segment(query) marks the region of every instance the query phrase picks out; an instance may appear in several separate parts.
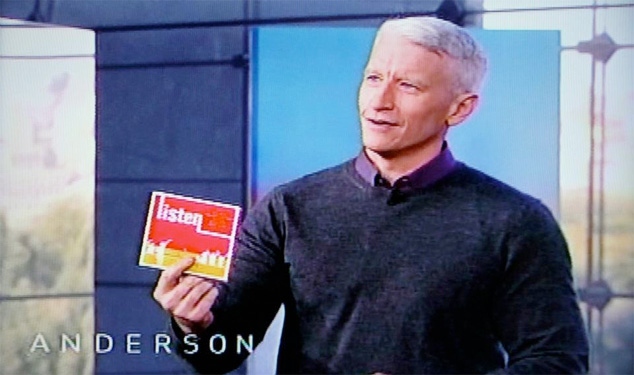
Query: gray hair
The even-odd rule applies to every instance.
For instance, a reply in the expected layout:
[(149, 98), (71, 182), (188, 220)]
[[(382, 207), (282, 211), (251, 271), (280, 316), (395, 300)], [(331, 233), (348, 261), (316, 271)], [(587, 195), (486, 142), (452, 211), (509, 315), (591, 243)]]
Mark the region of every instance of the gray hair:
[(384, 22), (377, 33), (377, 38), (383, 32), (388, 30), (396, 33), (414, 43), (434, 52), (440, 52), (453, 58), (458, 64), (458, 70), (456, 74), (457, 81), (455, 85), (457, 90), (465, 92), (478, 92), (487, 68), (487, 59), (480, 45), (462, 28), (447, 21), (431, 17), (409, 17), (398, 19), (391, 19)]

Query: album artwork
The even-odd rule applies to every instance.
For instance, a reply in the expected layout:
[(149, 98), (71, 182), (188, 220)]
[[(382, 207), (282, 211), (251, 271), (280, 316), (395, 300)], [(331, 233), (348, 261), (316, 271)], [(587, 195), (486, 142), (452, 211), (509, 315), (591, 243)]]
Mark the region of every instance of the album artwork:
[(185, 257), (193, 257), (197, 260), (185, 273), (223, 281), (227, 280), (241, 209), (239, 206), (167, 193), (154, 191), (151, 196), (141, 252), (138, 265), (162, 269), (169, 267)]

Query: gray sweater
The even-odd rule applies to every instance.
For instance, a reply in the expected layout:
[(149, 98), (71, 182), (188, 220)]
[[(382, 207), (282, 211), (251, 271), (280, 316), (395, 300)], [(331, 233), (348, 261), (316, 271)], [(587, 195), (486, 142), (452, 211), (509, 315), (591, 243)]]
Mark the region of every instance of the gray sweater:
[[(213, 308), (214, 322), (200, 339), (201, 349), (187, 356), (180, 340), (180, 353), (201, 373), (222, 373), (237, 367), (245, 357), (244, 349), (239, 356), (234, 349), (236, 335), (253, 335), (258, 343), (282, 303), (286, 312), (278, 362), (278, 373), (365, 373), (470, 374), (491, 372), (520, 374), (577, 373), (587, 372), (588, 346), (572, 283), (569, 254), (561, 232), (549, 211), (538, 201), (478, 171), (459, 163), (450, 174), (429, 186), (396, 196), (392, 190), (370, 185), (356, 171), (351, 161), (276, 188), (252, 209), (241, 226), (229, 281), (221, 286), (221, 293)], [(220, 355), (209, 352), (208, 339), (213, 334), (226, 336), (229, 349)], [(182, 340), (182, 332), (175, 333)]]

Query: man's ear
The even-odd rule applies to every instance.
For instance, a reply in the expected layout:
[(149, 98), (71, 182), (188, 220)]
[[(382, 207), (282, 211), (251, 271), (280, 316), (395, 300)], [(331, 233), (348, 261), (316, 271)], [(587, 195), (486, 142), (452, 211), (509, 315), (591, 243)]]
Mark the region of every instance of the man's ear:
[(449, 114), (446, 119), (446, 124), (449, 126), (457, 125), (464, 121), (468, 117), (469, 117), (476, 107), (479, 99), (478, 95), (474, 93), (465, 93), (457, 96), (454, 100), (450, 107)]

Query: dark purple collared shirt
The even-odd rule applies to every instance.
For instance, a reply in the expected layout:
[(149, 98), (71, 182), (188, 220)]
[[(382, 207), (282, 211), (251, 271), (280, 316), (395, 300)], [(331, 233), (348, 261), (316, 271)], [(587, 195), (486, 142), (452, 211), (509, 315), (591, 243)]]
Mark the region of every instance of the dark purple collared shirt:
[(381, 176), (379, 172), (369, 159), (363, 150), (360, 153), (355, 160), (355, 168), (357, 172), (365, 181), (374, 186), (379, 186), (387, 188), (396, 188), (400, 190), (405, 191), (412, 189), (420, 189), (430, 185), (439, 180), (451, 172), (456, 167), (457, 163), (448, 147), (446, 142), (444, 142), (440, 153), (427, 163), (421, 166), (411, 173), (399, 178), (391, 185), (386, 179)]

